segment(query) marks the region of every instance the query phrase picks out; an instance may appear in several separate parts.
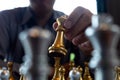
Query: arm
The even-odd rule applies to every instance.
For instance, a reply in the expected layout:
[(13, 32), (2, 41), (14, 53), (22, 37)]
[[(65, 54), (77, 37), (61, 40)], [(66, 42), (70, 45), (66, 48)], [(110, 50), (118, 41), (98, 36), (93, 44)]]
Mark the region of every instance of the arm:
[(0, 57), (1, 55), (0, 59), (4, 59), (8, 51), (9, 43), (9, 38), (8, 25), (8, 20), (5, 16), (4, 13), (1, 12), (0, 15)]

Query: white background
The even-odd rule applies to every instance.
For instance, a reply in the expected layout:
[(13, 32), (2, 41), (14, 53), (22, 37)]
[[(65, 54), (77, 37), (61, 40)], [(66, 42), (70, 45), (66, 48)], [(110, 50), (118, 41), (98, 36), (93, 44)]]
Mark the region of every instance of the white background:
[[(56, 0), (54, 7), (55, 10), (58, 10), (63, 12), (67, 14), (70, 14), (74, 9), (75, 8), (78, 6), (82, 6), (88, 9), (95, 14), (97, 14), (96, 5), (96, 0)], [(29, 4), (29, 0), (0, 0), (0, 11), (7, 9), (11, 9), (17, 7), (22, 7), (30, 5)]]

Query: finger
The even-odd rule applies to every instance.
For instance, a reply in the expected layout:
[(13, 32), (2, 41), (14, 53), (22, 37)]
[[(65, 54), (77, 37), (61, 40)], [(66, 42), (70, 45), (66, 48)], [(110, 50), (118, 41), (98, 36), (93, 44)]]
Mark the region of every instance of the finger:
[(77, 46), (81, 49), (81, 52), (82, 50), (85, 54), (90, 55), (93, 50), (93, 48), (90, 42), (88, 41), (85, 42)]
[(75, 45), (78, 45), (85, 42), (85, 41), (89, 41), (88, 40), (84, 33), (78, 35), (72, 39), (72, 43)]
[(75, 23), (76, 25), (76, 23), (80, 17), (86, 10), (85, 8), (81, 7), (77, 7), (69, 16), (65, 22), (64, 24), (65, 28), (70, 29)]
[(66, 29), (66, 33), (65, 34), (67, 38), (67, 39), (71, 40), (80, 33), (84, 32), (84, 31), (91, 23), (91, 19), (92, 13), (88, 12), (84, 13), (78, 21), (78, 22), (74, 25), (75, 26), (70, 29)]

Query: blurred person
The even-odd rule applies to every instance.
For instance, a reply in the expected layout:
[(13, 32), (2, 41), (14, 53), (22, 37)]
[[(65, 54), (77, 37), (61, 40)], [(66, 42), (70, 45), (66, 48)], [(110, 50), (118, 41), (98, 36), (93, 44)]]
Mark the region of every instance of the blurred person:
[[(55, 27), (56, 29), (57, 23), (54, 22), (56, 22), (56, 18), (61, 17), (59, 16), (66, 15), (63, 12), (57, 11), (53, 9), (53, 8), (55, 1), (56, 0), (30, 0), (30, 5), (27, 7), (21, 7), (9, 10), (5, 10), (0, 12), (0, 59), (2, 60), (7, 59), (7, 61), (12, 61), (15, 63), (19, 64), (23, 63), (24, 50), (18, 37), (20, 32), (31, 28), (35, 26), (38, 26), (42, 28), (46, 29), (50, 31), (54, 34), (55, 37), (56, 33), (54, 30)], [(84, 61), (89, 61), (89, 60), (91, 56), (92, 47), (89, 42), (84, 33), (85, 29), (91, 24), (91, 18), (92, 14), (89, 10), (79, 6), (80, 7), (75, 8), (71, 14), (70, 14), (66, 20), (63, 25), (66, 31), (65, 32), (65, 47), (68, 51), (68, 53), (65, 57), (65, 58), (61, 60), (61, 64), (64, 64), (69, 63), (69, 56), (72, 51), (72, 53), (74, 52), (76, 56), (75, 59), (75, 64), (78, 65), (84, 66)], [(54, 63), (54, 59), (49, 57), (49, 62), (51, 67), (53, 67)], [(54, 40), (53, 38), (53, 40), (52, 43)]]

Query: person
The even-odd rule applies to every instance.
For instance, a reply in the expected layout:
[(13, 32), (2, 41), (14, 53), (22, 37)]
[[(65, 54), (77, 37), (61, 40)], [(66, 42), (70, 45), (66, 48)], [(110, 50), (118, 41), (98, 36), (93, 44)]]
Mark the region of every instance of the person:
[[(31, 28), (34, 26), (39, 26), (50, 31), (55, 35), (56, 33), (54, 30), (55, 26), (56, 28), (56, 22), (55, 24), (56, 18), (57, 18), (65, 14), (62, 12), (54, 10), (53, 8), (55, 1), (56, 0), (30, 0), (30, 6), (26, 7), (21, 7), (9, 10), (1, 11), (0, 14), (0, 59), (2, 60), (7, 59), (7, 61), (12, 61), (19, 64), (23, 63), (24, 50), (20, 41), (18, 37), (20, 32)], [(85, 35), (84, 32), (87, 27), (91, 24), (91, 18), (92, 14), (89, 10), (79, 6), (80, 7), (75, 8), (65, 21), (63, 25), (64, 25), (65, 31), (66, 44), (65, 46), (68, 51), (68, 53), (74, 52), (76, 56), (75, 60), (75, 64), (78, 65), (83, 65), (83, 64), (85, 60), (89, 60), (90, 54), (92, 50), (92, 48), (89, 41)], [(67, 55), (63, 60), (62, 58), (61, 64), (64, 64), (69, 62), (69, 54), (67, 54)], [(53, 68), (54, 62), (54, 61), (51, 57), (49, 60), (50, 66), (52, 66)]]

